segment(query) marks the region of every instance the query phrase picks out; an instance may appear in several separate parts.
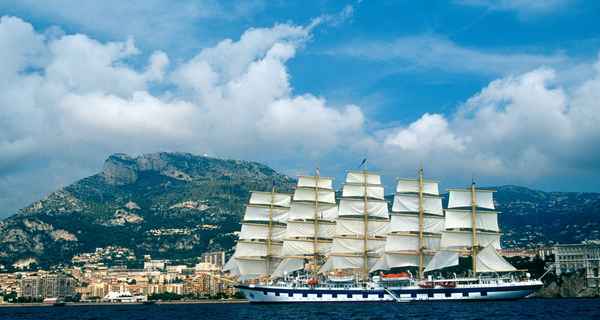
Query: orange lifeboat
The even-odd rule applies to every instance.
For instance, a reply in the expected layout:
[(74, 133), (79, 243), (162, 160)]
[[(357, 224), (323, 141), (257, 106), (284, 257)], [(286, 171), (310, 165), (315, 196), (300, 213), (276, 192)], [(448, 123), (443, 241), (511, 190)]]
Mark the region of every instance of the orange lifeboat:
[(386, 279), (391, 279), (404, 278), (408, 278), (411, 276), (406, 272), (399, 272), (401, 273), (387, 274), (382, 275), (383, 278)]
[(449, 282), (443, 282), (439, 283), (440, 285), (441, 286), (447, 288), (455, 288), (456, 286), (456, 282), (452, 281), (447, 281)]
[(316, 286), (318, 283), (318, 279), (314, 278), (310, 278), (312, 279), (308, 279), (307, 284), (310, 286)]

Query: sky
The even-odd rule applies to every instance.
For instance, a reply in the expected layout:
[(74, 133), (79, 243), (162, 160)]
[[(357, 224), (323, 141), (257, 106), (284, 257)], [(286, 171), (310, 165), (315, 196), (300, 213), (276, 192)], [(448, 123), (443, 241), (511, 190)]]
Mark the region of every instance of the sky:
[(363, 158), (368, 158), (368, 169), (382, 174), (389, 194), (397, 177), (413, 177), (422, 165), (427, 177), (441, 181), (443, 187), (467, 185), (473, 178), (481, 186), (513, 184), (549, 191), (600, 192), (600, 2), (579, 0), (331, 1), (198, 1), (136, 0), (130, 1), (0, 0), (0, 217), (4, 217), (74, 181), (99, 172), (108, 155), (119, 152), (135, 155), (161, 151), (179, 151), (221, 158), (259, 161), (289, 175), (310, 174), (319, 166), (321, 174), (335, 177), (339, 186), (346, 170), (357, 168)]

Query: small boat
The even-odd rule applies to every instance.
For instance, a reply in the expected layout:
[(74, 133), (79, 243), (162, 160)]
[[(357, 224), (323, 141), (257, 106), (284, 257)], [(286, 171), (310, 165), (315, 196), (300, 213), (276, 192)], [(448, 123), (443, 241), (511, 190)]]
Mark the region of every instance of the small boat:
[(66, 306), (66, 303), (63, 298), (59, 297), (53, 297), (51, 298), (45, 298), (43, 301), (44, 304), (48, 304), (56, 307), (57, 306)]

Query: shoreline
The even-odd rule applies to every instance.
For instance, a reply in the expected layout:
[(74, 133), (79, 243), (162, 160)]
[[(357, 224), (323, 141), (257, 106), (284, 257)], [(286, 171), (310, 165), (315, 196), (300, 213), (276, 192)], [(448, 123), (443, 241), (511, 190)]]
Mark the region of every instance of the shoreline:
[[(189, 305), (198, 304), (247, 304), (250, 302), (245, 299), (228, 299), (226, 300), (198, 300), (176, 301), (157, 301), (153, 304), (148, 304), (148, 306), (157, 305), (180, 305), (191, 304)], [(64, 307), (95, 306), (117, 306), (140, 305), (146, 305), (142, 302), (121, 303), (113, 302), (67, 302), (65, 305), (56, 307)], [(519, 299), (522, 300), (600, 300), (598, 297), (532, 297), (525, 299)], [(29, 307), (55, 307), (51, 304), (37, 303), (0, 303), (0, 308)]]
[[(193, 304), (235, 304), (250, 303), (245, 299), (237, 299), (215, 300), (210, 300), (197, 300), (175, 301), (157, 301), (153, 304), (146, 304), (149, 305), (170, 305)], [(134, 305), (147, 305), (142, 302), (121, 303), (113, 302), (68, 302), (63, 306), (58, 306), (56, 307), (83, 306), (111, 306)], [(0, 303), (0, 308), (21, 307), (54, 307), (54, 304), (36, 303)]]

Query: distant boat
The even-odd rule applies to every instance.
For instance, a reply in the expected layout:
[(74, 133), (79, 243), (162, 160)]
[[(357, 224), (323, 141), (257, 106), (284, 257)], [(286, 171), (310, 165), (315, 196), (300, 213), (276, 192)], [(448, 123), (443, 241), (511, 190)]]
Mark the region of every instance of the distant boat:
[[(398, 179), (391, 215), (384, 197), (384, 189), (379, 175), (366, 171), (349, 171), (343, 186), (341, 199), (337, 206), (331, 178), (321, 177), (317, 169), (316, 176), (300, 176), (293, 196), (274, 192), (253, 192), (247, 207), (235, 253), (224, 268), (243, 282), (237, 286), (250, 302), (358, 302), (393, 301), (400, 302), (454, 300), (494, 300), (517, 299), (529, 296), (543, 285), (539, 279), (531, 279), (529, 274), (515, 268), (496, 252), (500, 249), (500, 232), (493, 200), (493, 190), (476, 189), (474, 183), (467, 189), (450, 189), (448, 210), (443, 208), (437, 182), (423, 179), (423, 170), (419, 170), (417, 179)], [(466, 277), (439, 277), (439, 270), (458, 265), (459, 257), (472, 256), (471, 276)], [(417, 275), (409, 272), (392, 273), (392, 270), (417, 267)]]
[(45, 298), (43, 301), (44, 304), (49, 304), (53, 306), (65, 306), (66, 304), (66, 303), (63, 298), (59, 297), (53, 297), (51, 298)]
[(143, 295), (133, 295), (127, 290), (122, 290), (124, 291), (114, 292), (110, 292), (101, 300), (106, 302), (127, 303), (135, 303), (144, 302), (148, 301), (147, 296)]

